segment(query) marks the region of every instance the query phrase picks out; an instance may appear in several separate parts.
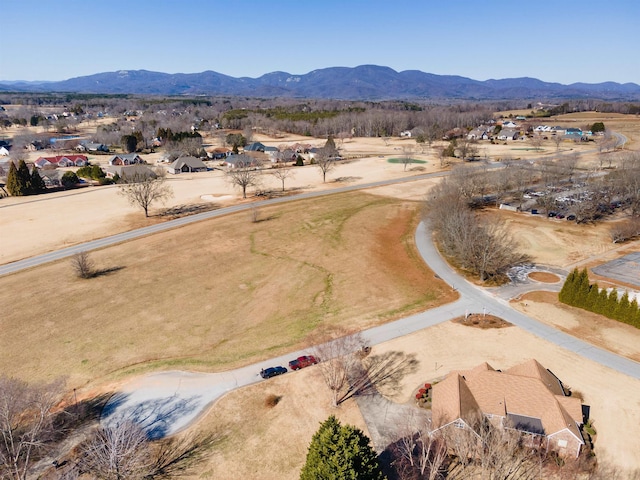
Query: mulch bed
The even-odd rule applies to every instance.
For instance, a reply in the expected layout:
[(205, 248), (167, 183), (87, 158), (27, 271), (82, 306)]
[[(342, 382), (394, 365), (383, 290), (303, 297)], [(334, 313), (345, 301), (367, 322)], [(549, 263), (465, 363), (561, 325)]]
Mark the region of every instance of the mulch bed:
[(488, 314), (475, 313), (473, 314), (469, 314), (466, 318), (463, 316), (452, 320), (452, 322), (471, 327), (484, 329), (495, 328), (504, 328), (512, 326), (512, 324), (496, 316)]
[(529, 273), (528, 277), (533, 280), (544, 283), (556, 283), (560, 281), (560, 277), (557, 275), (552, 273), (546, 272), (535, 271), (530, 273)]

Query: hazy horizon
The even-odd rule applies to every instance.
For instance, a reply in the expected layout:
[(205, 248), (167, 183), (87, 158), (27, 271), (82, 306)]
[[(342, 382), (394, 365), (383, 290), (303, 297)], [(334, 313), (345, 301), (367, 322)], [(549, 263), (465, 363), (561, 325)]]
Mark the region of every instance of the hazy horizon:
[(300, 75), (322, 68), (371, 64), (389, 67), (397, 71), (416, 70), (441, 75), (457, 75), (478, 80), (529, 77), (560, 84), (613, 82), (640, 83), (640, 65), (632, 60), (640, 49), (640, 36), (633, 33), (640, 15), (640, 1), (612, 0), (605, 5), (593, 0), (584, 0), (578, 5), (532, 3), (519, 10), (512, 2), (497, 0), (481, 4), (467, 0), (432, 3), (413, 0), (400, 4), (379, 0), (304, 2), (289, 0), (241, 0), (237, 2), (194, 0), (180, 4), (165, 0), (82, 2), (75, 0), (4, 0), (3, 5), (3, 41), (0, 47), (0, 81), (55, 81), (119, 70), (146, 70), (165, 73), (198, 73), (209, 70), (231, 76), (256, 78), (278, 70)]

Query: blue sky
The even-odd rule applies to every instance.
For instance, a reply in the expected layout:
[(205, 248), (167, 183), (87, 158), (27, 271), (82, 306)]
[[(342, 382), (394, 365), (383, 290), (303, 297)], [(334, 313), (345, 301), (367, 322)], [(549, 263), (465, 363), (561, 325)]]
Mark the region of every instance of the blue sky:
[(640, 83), (640, 0), (577, 1), (425, 0), (386, 1), (372, 0), (61, 0), (1, 0), (2, 22), (0, 29), (0, 80), (59, 80), (108, 71), (141, 69), (171, 73), (192, 73), (211, 70), (229, 75), (256, 77), (276, 70), (297, 74), (332, 66), (383, 65), (398, 70), (419, 70), (430, 73), (459, 75), (479, 80), (528, 76), (559, 83), (616, 81)]

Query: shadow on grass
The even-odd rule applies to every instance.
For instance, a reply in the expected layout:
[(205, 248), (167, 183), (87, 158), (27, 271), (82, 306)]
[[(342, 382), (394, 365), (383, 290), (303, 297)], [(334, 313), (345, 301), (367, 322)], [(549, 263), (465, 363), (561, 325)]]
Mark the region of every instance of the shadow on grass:
[(121, 266), (114, 266), (116, 267), (112, 267), (101, 269), (97, 269), (91, 273), (90, 278), (95, 278), (103, 276), (106, 276), (126, 268), (127, 267)]
[(161, 217), (166, 217), (177, 218), (196, 214), (201, 213), (208, 211), (220, 209), (222, 207), (218, 204), (214, 203), (199, 203), (197, 204), (188, 204), (178, 205), (164, 210), (156, 216)]

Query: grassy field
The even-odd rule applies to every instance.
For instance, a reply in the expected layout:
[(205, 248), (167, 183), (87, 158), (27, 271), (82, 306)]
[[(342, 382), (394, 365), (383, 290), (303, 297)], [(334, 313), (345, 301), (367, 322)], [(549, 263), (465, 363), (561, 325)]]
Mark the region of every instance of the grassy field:
[(116, 271), (84, 281), (75, 277), (68, 260), (0, 278), (0, 303), (11, 306), (0, 319), (2, 334), (0, 370), (32, 382), (68, 374), (70, 388), (98, 384), (157, 369), (223, 370), (299, 348), (311, 342), (315, 333), (339, 328), (358, 330), (449, 301), (451, 293), (417, 258), (413, 238), (421, 204), (359, 193), (352, 193), (261, 209), (259, 222), (253, 223), (247, 213), (212, 220), (91, 253), (97, 267)]

